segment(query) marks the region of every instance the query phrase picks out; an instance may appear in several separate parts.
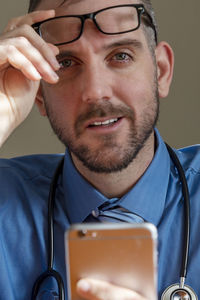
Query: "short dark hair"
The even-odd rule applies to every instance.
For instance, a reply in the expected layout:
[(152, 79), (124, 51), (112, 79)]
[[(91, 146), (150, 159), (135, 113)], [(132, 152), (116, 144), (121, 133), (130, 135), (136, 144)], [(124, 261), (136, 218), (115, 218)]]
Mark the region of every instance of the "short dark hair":
[(155, 29), (155, 34), (154, 32), (152, 28), (153, 27), (147, 26), (143, 26), (145, 34), (146, 34), (147, 39), (149, 47), (152, 53), (153, 53), (153, 49), (155, 48), (157, 41), (158, 33), (158, 29), (157, 22), (155, 16), (155, 12), (152, 5), (151, 0), (141, 0), (142, 4), (143, 3), (146, 10), (151, 17), (152, 19), (153, 24)]
[(35, 10), (37, 6), (41, 1), (42, 0), (30, 0), (29, 3), (28, 13), (29, 12), (31, 12)]
[[(151, 17), (155, 28), (156, 34), (156, 36), (158, 31), (157, 24), (155, 17), (155, 13), (152, 6), (151, 0), (141, 0), (141, 3), (143, 3), (147, 11)], [(148, 42), (148, 44), (150, 48), (152, 51), (156, 44), (155, 39), (155, 35), (151, 27), (147, 26), (144, 26), (144, 30), (146, 34)], [(42, 0), (29, 0), (29, 7), (28, 12), (30, 12), (34, 11)], [(64, 0), (63, 2), (67, 1), (68, 0)]]

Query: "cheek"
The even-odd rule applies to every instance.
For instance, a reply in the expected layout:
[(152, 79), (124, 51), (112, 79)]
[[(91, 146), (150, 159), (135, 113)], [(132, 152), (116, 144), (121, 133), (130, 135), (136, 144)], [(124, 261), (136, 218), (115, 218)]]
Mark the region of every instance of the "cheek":
[(47, 84), (44, 88), (44, 94), (46, 102), (52, 113), (57, 116), (61, 118), (65, 118), (67, 117), (69, 118), (74, 115), (77, 105), (76, 106), (77, 100), (76, 90), (73, 86), (69, 87), (65, 85), (64, 86), (59, 83), (55, 85), (51, 85)]
[(117, 87), (118, 86), (117, 98), (122, 100), (125, 104), (134, 109), (134, 110), (141, 109), (145, 106), (149, 105), (151, 103), (154, 96), (154, 89), (153, 87), (154, 83), (154, 79), (141, 75), (140, 77), (137, 72), (137, 76), (132, 75), (132, 76), (128, 78), (128, 77), (123, 80), (119, 80)]
[(118, 93), (117, 98), (123, 100), (127, 105), (141, 107), (145, 105), (149, 105), (150, 102), (152, 102), (152, 98), (154, 98), (155, 88), (156, 90), (155, 83), (155, 73), (156, 73), (154, 64), (151, 57), (148, 52), (147, 60), (140, 59), (138, 63), (131, 69), (131, 68), (116, 78), (115, 87)]

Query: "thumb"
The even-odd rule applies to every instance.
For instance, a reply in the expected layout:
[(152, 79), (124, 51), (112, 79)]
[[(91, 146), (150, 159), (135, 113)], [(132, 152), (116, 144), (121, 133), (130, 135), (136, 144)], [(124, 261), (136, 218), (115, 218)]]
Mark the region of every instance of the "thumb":
[(137, 293), (129, 289), (113, 285), (113, 284), (107, 282), (94, 279), (87, 278), (85, 279), (81, 279), (77, 284), (77, 291), (79, 295), (85, 299), (92, 300), (114, 300), (112, 299), (119, 300), (148, 300)]

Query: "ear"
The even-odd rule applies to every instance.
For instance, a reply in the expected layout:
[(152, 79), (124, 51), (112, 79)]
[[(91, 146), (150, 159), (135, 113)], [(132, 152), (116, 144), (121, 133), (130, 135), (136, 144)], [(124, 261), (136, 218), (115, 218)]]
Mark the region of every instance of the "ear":
[(172, 49), (168, 43), (164, 42), (161, 42), (157, 45), (156, 50), (156, 54), (157, 70), (158, 88), (159, 96), (160, 98), (164, 98), (168, 95), (171, 82), (172, 81), (174, 64), (174, 54)]
[(35, 101), (35, 103), (37, 106), (41, 115), (41, 116), (45, 116), (47, 115), (46, 110), (44, 103), (44, 100), (42, 90), (41, 83), (37, 93)]

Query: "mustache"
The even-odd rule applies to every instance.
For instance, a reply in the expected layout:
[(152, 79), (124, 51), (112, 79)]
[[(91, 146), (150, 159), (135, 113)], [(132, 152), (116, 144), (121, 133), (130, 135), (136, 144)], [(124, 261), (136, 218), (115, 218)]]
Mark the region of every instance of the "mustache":
[(90, 104), (86, 111), (78, 116), (78, 117), (75, 123), (75, 128), (77, 132), (81, 131), (81, 127), (83, 130), (83, 124), (93, 118), (110, 117), (125, 117), (129, 119), (134, 120), (134, 111), (130, 108), (127, 106), (123, 105), (114, 105), (109, 102), (105, 103), (101, 105), (95, 104)]

